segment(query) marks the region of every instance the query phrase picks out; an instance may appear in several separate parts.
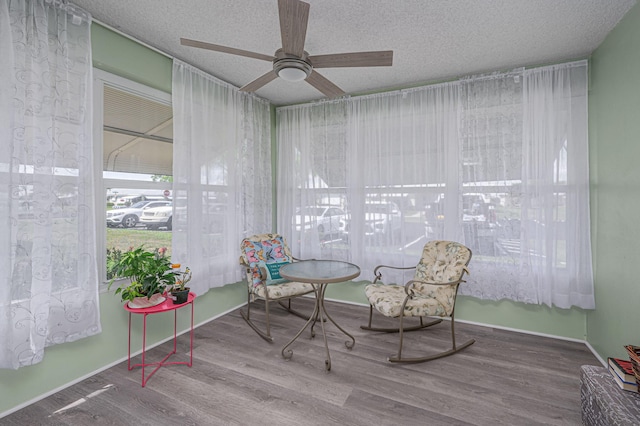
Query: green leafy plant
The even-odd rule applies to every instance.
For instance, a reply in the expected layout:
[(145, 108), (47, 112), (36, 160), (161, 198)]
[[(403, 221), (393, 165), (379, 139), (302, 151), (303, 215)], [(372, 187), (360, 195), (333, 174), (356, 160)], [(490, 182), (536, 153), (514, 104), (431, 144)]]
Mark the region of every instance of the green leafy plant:
[(119, 262), (122, 255), (122, 250), (115, 247), (111, 248), (107, 248), (106, 269), (107, 280), (111, 280), (116, 277), (115, 270), (116, 266)]
[(149, 298), (158, 293), (163, 294), (166, 288), (175, 284), (178, 273), (174, 272), (169, 258), (165, 256), (166, 249), (161, 248), (150, 251), (146, 250), (143, 245), (120, 253), (118, 258), (113, 257), (112, 277), (109, 284), (109, 290), (116, 279), (129, 279), (129, 281), (121, 281), (114, 294), (120, 294), (122, 301), (130, 301), (137, 297), (145, 296)]
[(185, 267), (187, 268), (183, 271), (177, 273), (175, 283), (172, 288), (172, 291), (181, 291), (187, 289), (186, 285), (191, 279), (192, 273), (189, 267)]

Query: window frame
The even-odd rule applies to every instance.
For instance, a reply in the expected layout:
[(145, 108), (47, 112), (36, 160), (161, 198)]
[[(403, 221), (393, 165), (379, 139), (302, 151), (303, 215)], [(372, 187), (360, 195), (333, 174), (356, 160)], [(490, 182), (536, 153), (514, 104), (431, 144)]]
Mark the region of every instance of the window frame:
[(94, 67), (93, 72), (93, 104), (94, 108), (93, 121), (93, 148), (95, 172), (94, 178), (96, 218), (96, 222), (105, 226), (96, 228), (96, 235), (97, 253), (102, 253), (98, 262), (98, 275), (100, 283), (100, 293), (108, 292), (108, 282), (106, 278), (106, 216), (105, 199), (107, 188), (113, 187), (139, 189), (166, 189), (167, 183), (149, 181), (114, 179), (104, 178), (103, 132), (104, 124), (104, 87), (107, 86), (171, 106), (172, 102), (171, 94), (145, 85)]

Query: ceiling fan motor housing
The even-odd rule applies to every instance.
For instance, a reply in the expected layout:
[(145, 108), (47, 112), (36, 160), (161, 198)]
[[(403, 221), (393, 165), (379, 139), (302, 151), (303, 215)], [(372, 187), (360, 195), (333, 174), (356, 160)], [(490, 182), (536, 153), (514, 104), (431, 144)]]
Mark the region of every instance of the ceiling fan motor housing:
[[(276, 51), (276, 58), (273, 62), (273, 69), (276, 74), (282, 78), (289, 80), (297, 81), (306, 79), (311, 73), (313, 68), (310, 62), (306, 61), (307, 52), (304, 52), (304, 56), (301, 58), (284, 53), (281, 48)], [(301, 70), (304, 74), (304, 76), (300, 72)], [(280, 73), (284, 70), (284, 73)], [(293, 77), (297, 75), (297, 78)], [(288, 76), (292, 77), (287, 78)]]

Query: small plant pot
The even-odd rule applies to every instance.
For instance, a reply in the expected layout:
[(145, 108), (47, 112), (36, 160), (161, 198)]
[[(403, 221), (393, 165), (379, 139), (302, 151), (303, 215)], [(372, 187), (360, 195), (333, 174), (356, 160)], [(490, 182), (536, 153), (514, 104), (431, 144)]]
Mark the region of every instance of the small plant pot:
[(175, 291), (171, 291), (170, 296), (173, 301), (173, 304), (182, 304), (187, 302), (190, 289), (188, 288), (183, 289), (185, 290)]

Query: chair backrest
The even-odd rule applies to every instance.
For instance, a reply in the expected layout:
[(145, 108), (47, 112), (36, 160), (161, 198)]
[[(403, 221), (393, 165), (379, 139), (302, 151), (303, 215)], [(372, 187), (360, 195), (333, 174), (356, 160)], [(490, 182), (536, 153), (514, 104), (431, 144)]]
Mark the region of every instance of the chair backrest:
[[(422, 281), (441, 283), (456, 281), (462, 279), (473, 254), (469, 248), (459, 243), (451, 241), (429, 241), (424, 245), (422, 256), (416, 268), (414, 279)], [(415, 291), (423, 295), (437, 299), (443, 306), (447, 307), (447, 315), (450, 315), (454, 305), (458, 286), (442, 286), (417, 283), (414, 287)]]
[(244, 264), (248, 265), (247, 272), (247, 282), (250, 289), (262, 284), (265, 279), (265, 274), (268, 269), (264, 269), (266, 265), (277, 265), (285, 263), (289, 263), (293, 261), (293, 257), (285, 238), (279, 234), (272, 233), (254, 235), (243, 239), (240, 246), (241, 254), (241, 258)]

